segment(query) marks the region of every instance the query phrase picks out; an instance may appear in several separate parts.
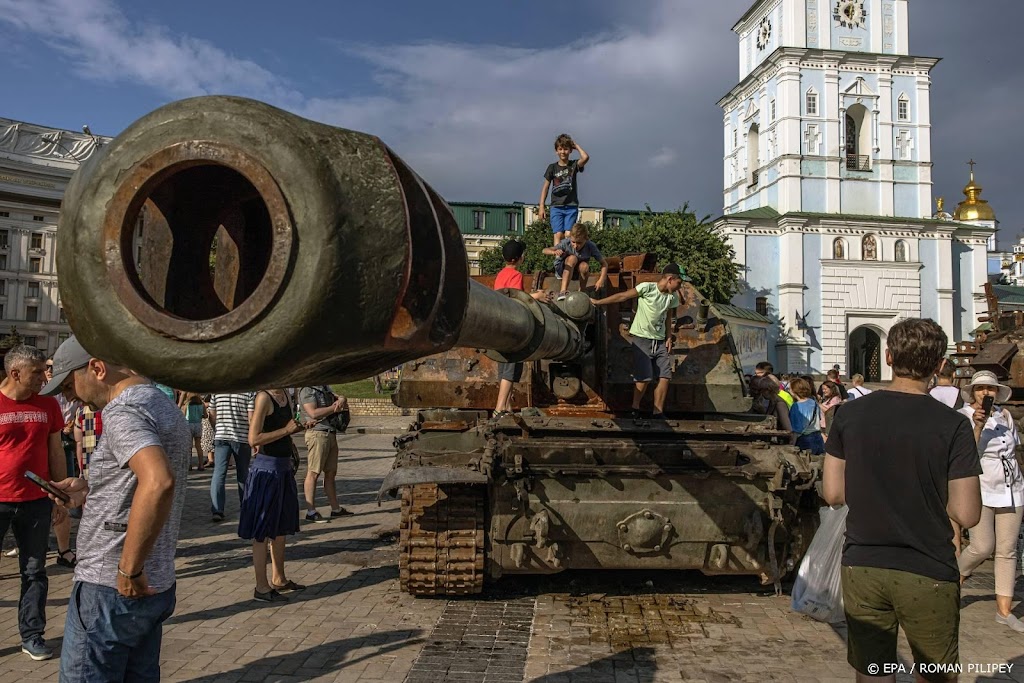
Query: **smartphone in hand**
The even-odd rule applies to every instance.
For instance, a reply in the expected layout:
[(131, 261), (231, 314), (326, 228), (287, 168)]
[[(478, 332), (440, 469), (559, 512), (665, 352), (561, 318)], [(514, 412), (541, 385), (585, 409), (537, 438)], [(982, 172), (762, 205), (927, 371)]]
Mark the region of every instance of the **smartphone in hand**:
[(48, 493), (58, 498), (66, 504), (72, 499), (64, 492), (56, 488), (50, 483), (31, 471), (26, 471), (24, 476), (36, 485)]
[(994, 404), (994, 397), (989, 395), (984, 397), (982, 403), (982, 408), (984, 412), (986, 417), (988, 417), (991, 415)]

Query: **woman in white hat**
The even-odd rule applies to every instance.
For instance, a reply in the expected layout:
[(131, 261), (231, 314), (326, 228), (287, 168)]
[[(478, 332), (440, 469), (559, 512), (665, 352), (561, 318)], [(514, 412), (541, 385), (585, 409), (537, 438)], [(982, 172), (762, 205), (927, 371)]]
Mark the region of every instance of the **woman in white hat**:
[[(970, 530), (970, 545), (961, 552), (958, 561), (960, 574), (965, 578), (994, 552), (995, 589), (997, 614), (996, 621), (1024, 633), (1024, 623), (1010, 613), (1016, 574), (1016, 546), (1024, 508), (1024, 479), (1015, 457), (1015, 450), (1019, 440), (1016, 426), (1008, 411), (999, 406), (1010, 398), (1011, 388), (1001, 384), (992, 372), (981, 371), (974, 374), (969, 385), (961, 390), (966, 404), (960, 411), (972, 420), (983, 472), (980, 478), (983, 508), (980, 523)], [(993, 397), (995, 404), (987, 414), (983, 404), (987, 396)]]

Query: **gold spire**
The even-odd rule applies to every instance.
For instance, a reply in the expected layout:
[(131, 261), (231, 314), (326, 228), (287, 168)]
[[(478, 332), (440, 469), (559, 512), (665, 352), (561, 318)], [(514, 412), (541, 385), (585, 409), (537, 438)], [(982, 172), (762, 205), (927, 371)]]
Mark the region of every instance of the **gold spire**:
[(963, 191), (966, 199), (958, 204), (954, 213), (954, 220), (962, 222), (985, 221), (995, 221), (996, 217), (994, 211), (986, 200), (980, 198), (982, 187), (976, 183), (974, 175), (974, 167), (977, 163), (972, 159), (967, 163), (970, 167), (970, 179)]
[(934, 219), (947, 221), (952, 220), (952, 216), (944, 210), (944, 205), (945, 201), (944, 197), (938, 197), (936, 201), (936, 211), (932, 218)]

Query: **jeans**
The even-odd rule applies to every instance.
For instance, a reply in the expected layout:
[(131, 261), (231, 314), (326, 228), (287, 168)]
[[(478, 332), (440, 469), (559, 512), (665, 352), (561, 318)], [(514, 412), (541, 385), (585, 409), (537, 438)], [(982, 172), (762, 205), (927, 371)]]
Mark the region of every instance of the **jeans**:
[(553, 205), (549, 207), (550, 221), (552, 229), (552, 233), (563, 232), (568, 233), (576, 222), (579, 210), (579, 206), (557, 206)]
[(239, 502), (241, 503), (251, 458), (251, 448), (248, 443), (223, 440), (214, 440), (214, 470), (210, 486), (211, 500), (211, 513), (223, 515), (225, 507), (225, 481), (229, 460), (233, 457), (235, 461), (236, 474)]
[(162, 637), (162, 623), (173, 614), (176, 601), (176, 590), (174, 586), (158, 594), (137, 599), (122, 597), (115, 588), (77, 581), (73, 585), (69, 601), (60, 661), (59, 681), (63, 683), (126, 682), (160, 681), (159, 661)]
[(45, 608), (48, 592), (48, 580), (45, 567), (51, 526), (52, 504), (48, 497), (33, 501), (8, 503), (0, 501), (0, 540), (5, 536), (8, 528), (12, 528), (19, 552), (18, 560), (21, 577), (21, 586), (18, 610), (19, 631), (23, 642), (44, 634), (46, 621)]

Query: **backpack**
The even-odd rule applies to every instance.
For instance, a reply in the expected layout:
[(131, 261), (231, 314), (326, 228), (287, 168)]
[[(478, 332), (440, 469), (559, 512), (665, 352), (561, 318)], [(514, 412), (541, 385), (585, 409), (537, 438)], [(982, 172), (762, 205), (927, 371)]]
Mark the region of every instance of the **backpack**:
[[(351, 414), (349, 410), (345, 409), (338, 413), (334, 413), (323, 419), (331, 429), (333, 429), (339, 433), (345, 433), (351, 421)], [(323, 407), (331, 405), (339, 398), (329, 389), (323, 386), (309, 387), (318, 395), (318, 402), (323, 400)]]

